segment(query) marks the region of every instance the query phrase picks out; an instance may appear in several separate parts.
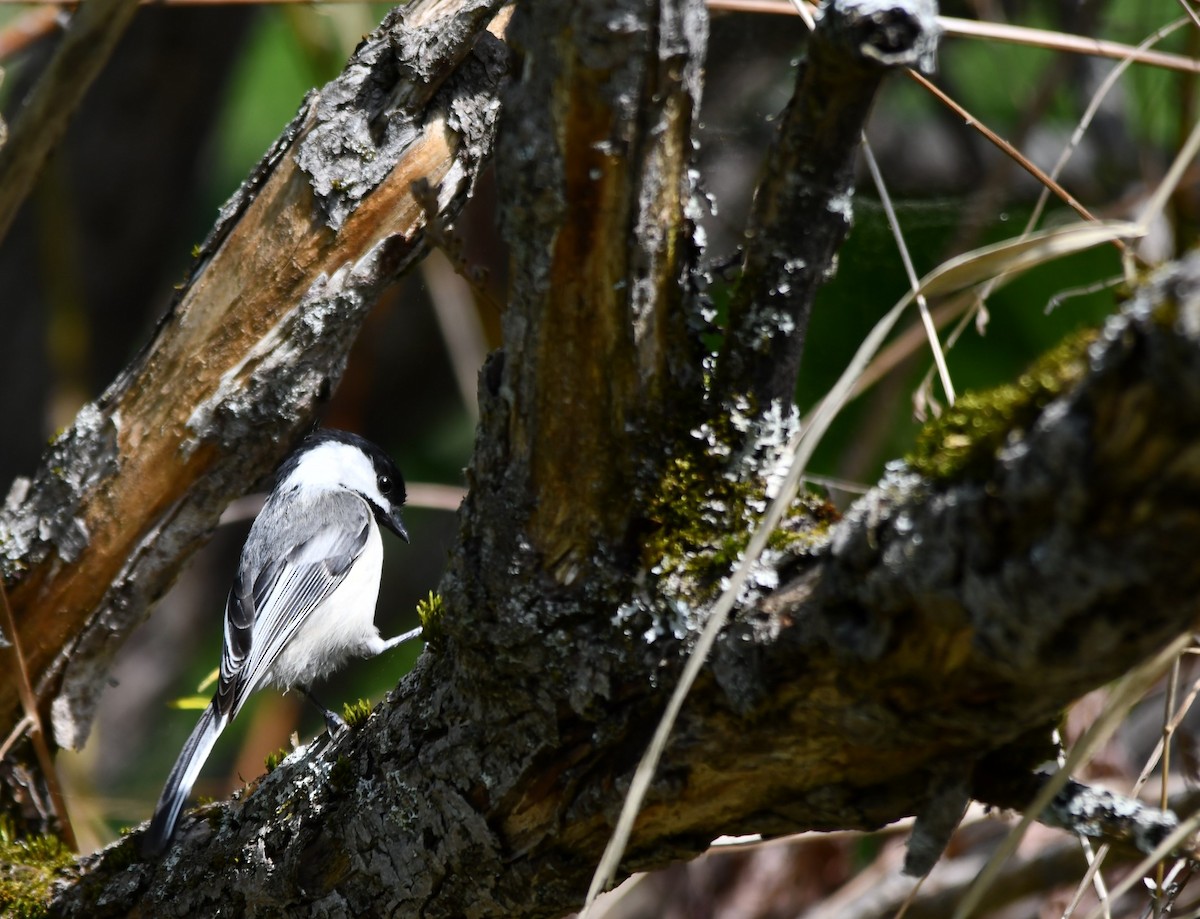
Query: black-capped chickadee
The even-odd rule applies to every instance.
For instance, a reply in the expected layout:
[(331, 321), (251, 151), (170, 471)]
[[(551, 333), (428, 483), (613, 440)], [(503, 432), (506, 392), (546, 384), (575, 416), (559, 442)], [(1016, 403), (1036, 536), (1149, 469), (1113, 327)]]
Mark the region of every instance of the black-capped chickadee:
[[(285, 690), (296, 686), (307, 694), (310, 684), (340, 667), (350, 656), (374, 656), (420, 634), (420, 627), (384, 641), (374, 623), (384, 553), (377, 520), (407, 542), (409, 538), (399, 516), (405, 500), (404, 481), (392, 460), (378, 447), (355, 434), (322, 429), (308, 436), (280, 467), (272, 489), (251, 528), (242, 552), (237, 577), (227, 599), (218, 689), (183, 748), (167, 780), (141, 848), (146, 855), (160, 854), (170, 842), (183, 804), (219, 735), (253, 692), (269, 684)], [(333, 728), (341, 720), (326, 710), (327, 721)]]

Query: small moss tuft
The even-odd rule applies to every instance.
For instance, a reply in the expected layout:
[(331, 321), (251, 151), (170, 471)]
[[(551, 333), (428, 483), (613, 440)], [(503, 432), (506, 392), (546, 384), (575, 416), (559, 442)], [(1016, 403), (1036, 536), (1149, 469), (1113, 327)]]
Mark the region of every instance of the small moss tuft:
[(0, 818), (0, 915), (17, 919), (38, 919), (46, 914), (54, 883), (74, 862), (74, 856), (58, 837), (47, 835), (20, 838), (10, 818)]
[(345, 756), (339, 756), (330, 768), (329, 777), (329, 785), (335, 789), (344, 789), (354, 780), (355, 774), (351, 759)]
[(430, 591), (427, 598), (417, 601), (417, 613), (424, 633), (423, 637), (427, 642), (431, 641), (441, 633), (441, 620), (444, 614), (444, 605), (442, 595)]
[(268, 774), (274, 771), (286, 757), (289, 751), (285, 748), (280, 748), (277, 750), (267, 755), (264, 762), (265, 767)]
[(362, 725), (366, 721), (370, 714), (372, 708), (369, 701), (362, 699), (358, 699), (357, 701), (344, 703), (343, 708), (342, 716), (347, 725), (352, 728), (356, 728)]
[(122, 838), (118, 844), (107, 849), (105, 853), (104, 862), (106, 867), (116, 871), (120, 870), (143, 860), (140, 850), (139, 843), (129, 836), (131, 828), (126, 827), (121, 830), (120, 834)]
[(923, 427), (912, 451), (906, 458), (908, 465), (921, 475), (941, 481), (983, 477), (990, 473), (995, 456), (1011, 433), (1024, 431), (1034, 423), (1047, 404), (1081, 378), (1087, 369), (1087, 350), (1098, 334), (1094, 329), (1088, 329), (1070, 336), (1040, 358), (1014, 382), (981, 392), (963, 394), (949, 410)]

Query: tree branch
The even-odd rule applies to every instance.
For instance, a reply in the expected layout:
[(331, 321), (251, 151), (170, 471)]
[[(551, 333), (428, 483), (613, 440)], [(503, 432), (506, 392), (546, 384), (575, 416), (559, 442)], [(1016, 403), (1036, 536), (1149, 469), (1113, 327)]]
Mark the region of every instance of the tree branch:
[[(628, 551), (640, 506), (627, 498), (645, 461), (630, 433), (636, 428), (660, 426), (683, 392), (694, 403), (699, 395), (697, 342), (689, 329), (687, 281), (696, 253), (689, 236), (692, 188), (688, 173), (692, 124), (699, 104), (701, 60), (708, 30), (703, 3), (614, 2), (517, 9), (510, 38), (528, 62), (526, 77), (513, 87), (499, 156), (501, 171), (511, 179), (504, 188), (502, 224), (517, 266), (505, 326), (505, 357), (496, 391), (506, 397), (491, 409), (498, 425), (511, 418), (519, 427), (494, 434), (509, 450), (501, 484), (530, 516), (528, 534), (561, 583), (569, 583), (591, 568), (596, 551)], [(564, 33), (578, 39), (563, 47)]]
[[(681, 161), (697, 101), (703, 11), (695, 0), (607, 0), (601, 5), (522, 8), (514, 25), (522, 83), (507, 97), (505, 222), (514, 247), (513, 299), (505, 318), (506, 350), (484, 368), (478, 445), (443, 592), (443, 617), (427, 624), (428, 652), (364, 726), (297, 751), (247, 793), (184, 818), (174, 847), (155, 864), (136, 859), (136, 834), (80, 864), (51, 907), (58, 916), (314, 915), (551, 916), (579, 905), (636, 763), (705, 615), (705, 579), (719, 584), (745, 535), (713, 496), (728, 486), (690, 463), (728, 456), (695, 425), (732, 423), (704, 396), (694, 332), (699, 300), (688, 288), (696, 256), (687, 239), (691, 186)], [(876, 827), (918, 812), (944, 830), (947, 800), (984, 792), (989, 768), (1028, 771), (1043, 751), (1048, 725), (1071, 699), (1117, 675), (1194, 624), (1199, 573), (1192, 561), (1200, 423), (1200, 256), (1156, 277), (1089, 348), (1077, 342), (959, 426), (935, 427), (912, 466), (898, 466), (832, 529), (800, 506), (766, 556), (684, 709), (632, 838), (623, 870), (652, 867), (702, 851), (716, 834)], [(421, 211), (411, 180), (429, 175), (444, 210), (468, 184), (493, 121), (504, 56), (480, 31), (494, 7), (467, 3), (461, 15), (399, 34), (397, 15), (361, 46), (348, 73), (307, 108), (208, 246), (200, 273), (140, 360), (58, 445), (29, 494), (44, 505), (10, 510), (5, 543), (25, 545), (27, 608), (101, 609), (117, 625), (163, 583), (182, 547), (211, 524), (211, 510), (277, 452), (276, 434), (299, 428), (361, 314), (366, 292), (418, 252)], [(424, 53), (459, 66), (440, 84), (418, 63)], [(385, 115), (397, 99), (421, 112), (406, 126)], [(370, 139), (377, 151), (347, 165), (340, 153)], [(358, 240), (352, 259), (331, 249), (340, 238)], [(693, 578), (668, 576), (668, 551)], [(396, 166), (376, 174), (374, 156), (395, 156)], [(87, 711), (60, 695), (78, 726)], [(391, 188), (392, 205), (373, 208), (380, 188)], [(447, 124), (479, 145), (455, 146)], [(270, 244), (281, 257), (261, 260), (254, 247)], [(63, 667), (49, 656), (47, 686)], [(451, 3), (418, 5), (411, 18)]]
[(792, 96), (783, 114), (777, 139), (767, 159), (747, 230), (740, 276), (731, 298), (728, 334), (718, 364), (717, 395), (748, 397), (753, 414), (769, 412), (772, 403), (791, 405), (810, 312), (817, 289), (835, 272), (835, 255), (850, 228), (855, 165), (864, 126), (878, 88), (888, 68), (912, 66), (931, 69), (939, 30), (934, 2), (897, 3), (890, 8), (856, 1), (822, 3), (804, 60), (798, 68)]
[[(1189, 557), (1200, 520), (1192, 511), (1200, 412), (1200, 256), (1155, 278), (1089, 349), (1066, 361), (1054, 396), (1027, 404), (957, 477), (936, 481), (897, 467), (813, 552), (780, 552), (770, 564), (781, 587), (743, 608), (690, 699), (634, 836), (625, 869), (645, 868), (700, 851), (720, 832), (778, 834), (808, 828), (874, 828), (920, 810), (955, 773), (968, 783), (987, 754), (1016, 746), (1038, 756), (1028, 738), (1079, 694), (1110, 679), (1194, 624), (1199, 576)], [(561, 596), (521, 592), (533, 556), (525, 552), (490, 570), (520, 593), (489, 627), (457, 611), (391, 701), (363, 730), (295, 755), (248, 796), (185, 824), (177, 850), (160, 866), (128, 865), (119, 851), (92, 864), (90, 874), (58, 903), (63, 915), (94, 915), (99, 901), (119, 916), (134, 903), (169, 916), (264, 896), (281, 911), (386, 909), (430, 915), (553, 915), (578, 904), (682, 645), (640, 619), (617, 628)], [(463, 630), (467, 623), (492, 645), (496, 666), (483, 666)], [(466, 588), (453, 580), (446, 597), (453, 611)], [(529, 669), (518, 683), (513, 659), (522, 655)]]

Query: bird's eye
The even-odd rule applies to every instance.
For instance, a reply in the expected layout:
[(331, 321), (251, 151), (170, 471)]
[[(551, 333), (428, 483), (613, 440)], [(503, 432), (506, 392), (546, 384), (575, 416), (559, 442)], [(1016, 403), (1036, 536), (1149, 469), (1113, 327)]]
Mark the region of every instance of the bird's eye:
[(377, 477), (377, 485), (380, 493), (386, 496), (392, 491), (393, 483), (391, 477), (385, 474), (382, 474)]

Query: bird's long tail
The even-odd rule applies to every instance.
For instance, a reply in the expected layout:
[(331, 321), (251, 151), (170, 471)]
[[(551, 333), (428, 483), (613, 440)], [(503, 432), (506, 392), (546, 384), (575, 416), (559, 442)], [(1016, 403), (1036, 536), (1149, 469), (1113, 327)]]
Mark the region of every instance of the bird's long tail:
[(181, 751), (161, 794), (149, 827), (141, 843), (143, 856), (157, 856), (164, 851), (172, 838), (182, 807), (192, 788), (201, 768), (207, 759), (215, 742), (229, 721), (228, 715), (220, 713), (215, 699), (204, 711)]

